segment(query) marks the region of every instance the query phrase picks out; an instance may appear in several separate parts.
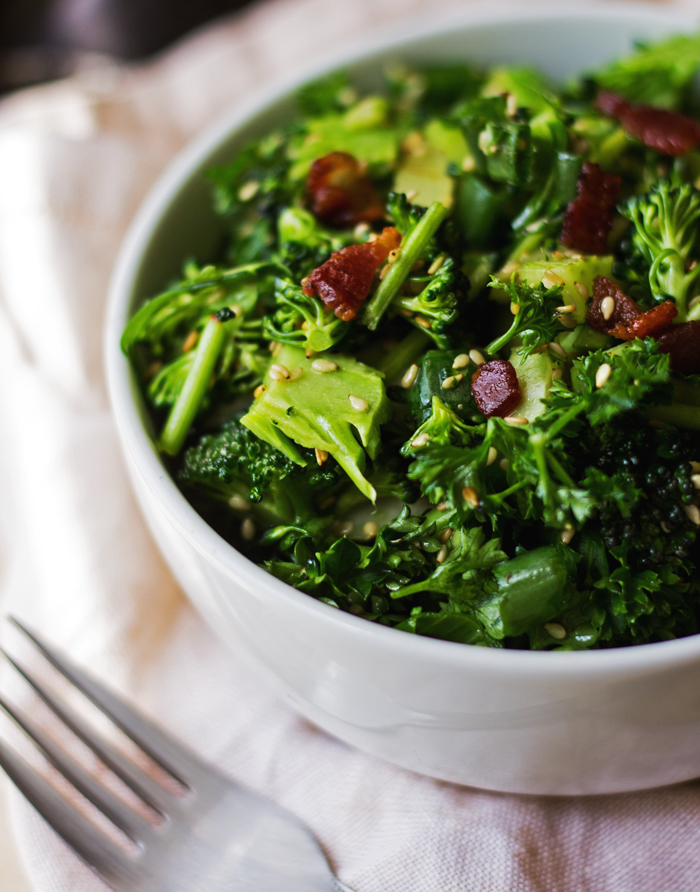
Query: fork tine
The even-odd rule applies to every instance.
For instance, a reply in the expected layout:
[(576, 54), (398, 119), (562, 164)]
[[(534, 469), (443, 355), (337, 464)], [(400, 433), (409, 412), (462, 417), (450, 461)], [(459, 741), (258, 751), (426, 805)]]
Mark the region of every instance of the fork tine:
[(149, 823), (99, 782), (59, 746), (31, 719), (19, 709), (10, 705), (0, 696), (0, 707), (44, 754), (51, 764), (81, 793), (126, 835), (136, 843), (141, 839), (150, 837), (153, 829)]
[(202, 770), (200, 760), (115, 695), (110, 692), (46, 643), (36, 633), (29, 631), (17, 618), (9, 617), (10, 621), (32, 642), (52, 665), (106, 715), (157, 764), (185, 787), (190, 787), (187, 778), (188, 773)]
[(64, 798), (42, 777), (0, 740), (0, 765), (23, 794), (49, 824), (77, 854), (109, 884), (125, 890), (133, 888), (136, 877), (135, 862), (130, 862), (129, 856)]
[(49, 689), (35, 678), (26, 667), (19, 663), (0, 648), (1, 652), (12, 666), (19, 672), (54, 714), (110, 769), (147, 805), (162, 817), (165, 817), (165, 808), (172, 798), (172, 794), (154, 780), (112, 746), (108, 742), (67, 706), (63, 704), (51, 693)]

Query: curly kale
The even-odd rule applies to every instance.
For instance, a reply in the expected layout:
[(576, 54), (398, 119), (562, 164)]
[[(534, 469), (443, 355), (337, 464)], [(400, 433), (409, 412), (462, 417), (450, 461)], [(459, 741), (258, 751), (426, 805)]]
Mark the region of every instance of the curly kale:
[[(404, 313), (412, 324), (426, 331), (438, 347), (445, 348), (450, 345), (450, 328), (458, 318), (458, 307), (460, 300), (465, 299), (469, 286), (467, 279), (456, 266), (452, 258), (447, 257), (432, 276), (411, 276), (406, 281), (407, 290), (414, 292), (412, 296), (400, 294), (392, 300), (392, 305)], [(416, 294), (415, 289), (422, 289)]]

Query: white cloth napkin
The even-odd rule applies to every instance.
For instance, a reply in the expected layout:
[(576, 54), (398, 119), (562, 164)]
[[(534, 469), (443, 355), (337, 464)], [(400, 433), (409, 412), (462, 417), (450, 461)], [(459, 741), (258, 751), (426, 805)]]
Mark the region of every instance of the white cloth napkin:
[[(106, 287), (118, 244), (144, 193), (179, 147), (222, 109), (315, 51), (411, 15), (464, 5), (455, 0), (275, 0), (202, 32), (147, 67), (89, 71), (68, 81), (20, 93), (0, 102), (0, 527), (3, 561), (3, 611), (15, 613), (134, 699), (172, 731), (234, 777), (291, 809), (315, 832), (340, 878), (358, 892), (690, 892), (700, 885), (700, 786), (696, 783), (640, 794), (577, 800), (536, 799), (484, 793), (435, 782), (387, 765), (325, 736), (278, 702), (256, 675), (225, 649), (187, 604), (155, 550), (130, 494), (107, 402), (102, 370), (101, 331)], [(38, 892), (97, 892), (104, 887), (53, 834), (17, 793), (11, 803), (15, 838), (30, 879)], [(2, 686), (17, 701), (37, 709), (18, 680), (7, 671)], [(23, 650), (19, 637), (2, 622), (2, 638), (14, 652)]]

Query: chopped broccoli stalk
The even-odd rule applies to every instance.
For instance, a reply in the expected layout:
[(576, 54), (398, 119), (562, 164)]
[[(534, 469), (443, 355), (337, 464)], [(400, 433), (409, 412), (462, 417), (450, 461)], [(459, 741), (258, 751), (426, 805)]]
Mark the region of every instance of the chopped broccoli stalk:
[(392, 265), (374, 294), (366, 304), (363, 320), (370, 330), (375, 330), (382, 316), (393, 300), (410, 272), (413, 265), (446, 216), (447, 208), (439, 202), (434, 202), (416, 224), (410, 233), (402, 241), (398, 258)]
[(649, 285), (654, 299), (660, 302), (670, 298), (675, 301), (679, 313), (678, 322), (700, 318), (700, 302), (689, 308), (690, 301), (696, 293), (700, 269), (698, 262), (698, 221), (700, 217), (700, 191), (689, 184), (673, 187), (667, 180), (661, 180), (646, 194), (631, 198), (621, 211), (632, 222), (634, 227), (633, 241), (635, 248), (649, 265)]
[(476, 99), (464, 105), (456, 111), (455, 115), (461, 126), (478, 172), (493, 180), (515, 186), (523, 186), (531, 180), (533, 168), (533, 145), (530, 139), (529, 113), (518, 111), (512, 118), (508, 114), (506, 99), (503, 95)]
[(519, 348), (514, 348), (509, 359), (515, 368), (522, 399), (517, 408), (517, 415), (532, 421), (546, 410), (545, 400), (549, 397), (552, 383), (553, 365), (552, 359), (544, 352), (522, 357), (519, 352)]
[(362, 493), (374, 502), (376, 498), (376, 491), (363, 475), (366, 452), (371, 459), (377, 455), (380, 444), (380, 425), (389, 419), (390, 405), (385, 393), (381, 373), (349, 357), (336, 354), (307, 358), (303, 349), (284, 345), (276, 358), (276, 363), (294, 376), (289, 379), (274, 380), (268, 371), (264, 381), (265, 391), (255, 401), (241, 423), (262, 439), (281, 450), (287, 457), (301, 465), (306, 465), (306, 460), (294, 444), (328, 453), (334, 457)]
[(449, 328), (458, 318), (458, 291), (464, 293), (468, 288), (468, 281), (455, 266), (453, 259), (448, 257), (433, 276), (409, 276), (408, 283), (413, 287), (425, 285), (418, 294), (413, 296), (398, 295), (392, 302), (392, 306), (411, 314), (408, 318), (412, 324), (426, 331), (439, 347), (445, 348), (449, 346)]
[(450, 126), (441, 120), (433, 120), (426, 127), (423, 134), (415, 131), (404, 142), (405, 154), (395, 175), (394, 188), (396, 193), (413, 194), (412, 203), (426, 208), (436, 200), (449, 208), (452, 204), (455, 179), (447, 172), (450, 164), (461, 166), (470, 153), (461, 130), (455, 126)]
[(348, 330), (349, 324), (338, 318), (317, 297), (305, 295), (301, 287), (286, 279), (277, 279), (275, 283), (275, 297), (278, 307), (274, 315), (265, 317), (264, 330), (266, 337), (281, 343), (299, 346), (318, 352), (326, 351), (339, 342)]

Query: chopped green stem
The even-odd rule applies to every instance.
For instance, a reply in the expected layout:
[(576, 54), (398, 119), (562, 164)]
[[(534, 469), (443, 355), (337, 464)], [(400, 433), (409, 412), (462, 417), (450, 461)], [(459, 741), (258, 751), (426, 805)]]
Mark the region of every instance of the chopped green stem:
[(420, 357), (431, 340), (429, 335), (423, 330), (413, 329), (401, 342), (378, 363), (379, 370), (384, 373), (385, 377), (390, 381), (403, 373)]
[(403, 243), (397, 260), (393, 263), (371, 299), (367, 303), (363, 318), (364, 322), (370, 330), (375, 330), (382, 316), (397, 293), (419, 255), (446, 216), (447, 209), (441, 202), (434, 202), (429, 208)]
[(519, 321), (516, 314), (509, 329), (502, 335), (494, 340), (485, 348), (485, 352), (492, 355), (498, 352), (502, 348), (518, 333)]
[(656, 406), (646, 410), (644, 414), (650, 419), (672, 424), (680, 428), (692, 430), (700, 430), (700, 407), (683, 404), (673, 404), (665, 406)]
[(199, 409), (221, 350), (226, 334), (225, 325), (212, 315), (208, 320), (202, 332), (197, 345), (195, 358), (179, 395), (172, 408), (161, 435), (158, 448), (171, 455), (178, 455), (183, 445), (188, 431)]
[(552, 470), (562, 483), (570, 487), (575, 487), (575, 482), (551, 452), (547, 452), (546, 455), (547, 460)]

